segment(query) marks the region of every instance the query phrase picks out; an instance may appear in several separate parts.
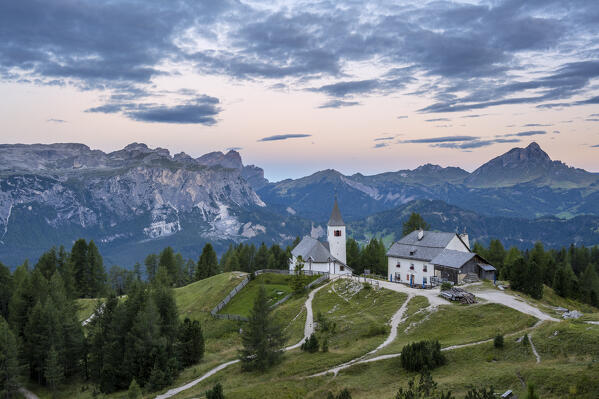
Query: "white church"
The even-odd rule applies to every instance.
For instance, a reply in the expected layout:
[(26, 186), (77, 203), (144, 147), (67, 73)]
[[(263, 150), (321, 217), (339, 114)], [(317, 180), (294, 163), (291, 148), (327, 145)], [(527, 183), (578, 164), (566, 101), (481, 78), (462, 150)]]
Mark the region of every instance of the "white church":
[(304, 264), (303, 271), (308, 273), (313, 272), (317, 272), (335, 274), (352, 274), (353, 270), (346, 265), (346, 227), (343, 221), (336, 197), (335, 199), (333, 209), (329, 220), (327, 224), (327, 242), (322, 242), (309, 236), (305, 236), (297, 246), (291, 251), (292, 257), (290, 260), (289, 267), (290, 271), (295, 271), (297, 262), (300, 257)]

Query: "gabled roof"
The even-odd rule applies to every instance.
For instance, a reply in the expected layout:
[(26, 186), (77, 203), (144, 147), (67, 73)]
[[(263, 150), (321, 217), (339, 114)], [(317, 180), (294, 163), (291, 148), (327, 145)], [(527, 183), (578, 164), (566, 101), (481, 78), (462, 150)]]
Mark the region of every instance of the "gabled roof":
[(459, 269), (466, 263), (476, 256), (476, 254), (472, 252), (467, 252), (445, 249), (430, 261), (435, 265), (443, 266), (448, 267)]
[(419, 231), (417, 230), (410, 233), (399, 240), (398, 243), (402, 244), (438, 248), (445, 248), (449, 243), (456, 235), (455, 233), (426, 231), (423, 231), (423, 236), (421, 240), (418, 240), (418, 235)]
[(485, 271), (496, 271), (496, 268), (491, 265), (484, 263), (478, 263), (477, 265), (482, 269)]
[(329, 220), (327, 224), (329, 226), (345, 226), (345, 225), (341, 216), (341, 213), (338, 206), (337, 199), (335, 198), (333, 209)]
[(330, 251), (325, 244), (314, 238), (307, 236), (305, 236), (295, 248), (291, 252), (294, 257), (301, 256), (305, 262), (311, 258), (313, 262), (321, 263), (325, 263), (329, 261), (329, 259), (334, 260), (338, 263), (343, 264), (343, 263), (331, 255)]
[(457, 235), (454, 233), (423, 231), (422, 239), (418, 240), (419, 232), (417, 229), (405, 236), (393, 244), (387, 253), (387, 256), (411, 259), (426, 261), (430, 261), (442, 252), (450, 242)]

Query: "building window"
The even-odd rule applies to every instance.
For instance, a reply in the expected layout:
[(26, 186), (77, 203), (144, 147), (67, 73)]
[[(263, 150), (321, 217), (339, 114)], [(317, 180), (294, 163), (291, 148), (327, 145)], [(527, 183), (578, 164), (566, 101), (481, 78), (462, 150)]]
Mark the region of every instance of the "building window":
[(399, 262), (398, 262), (396, 266), (398, 268), (402, 267), (401, 266)]
[(427, 278), (425, 277), (423, 277), (423, 284), (425, 284), (426, 286), (427, 282)]
[(344, 271), (344, 266), (341, 265), (340, 267), (340, 271)]
[(395, 281), (401, 281), (401, 277), (400, 273), (396, 273), (395, 276)]
[(342, 235), (342, 234), (341, 230), (335, 230), (334, 232), (334, 236), (337, 237), (341, 237)]
[(410, 270), (414, 270), (415, 269), (414, 264), (411, 264), (410, 269)]
[(423, 267), (423, 272), (427, 272), (427, 266), (426, 263)]

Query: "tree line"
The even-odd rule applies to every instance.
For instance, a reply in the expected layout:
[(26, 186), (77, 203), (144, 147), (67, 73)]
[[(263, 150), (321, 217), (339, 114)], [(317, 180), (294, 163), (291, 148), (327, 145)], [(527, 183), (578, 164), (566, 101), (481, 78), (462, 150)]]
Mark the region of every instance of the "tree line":
[(489, 246), (485, 247), (478, 242), (474, 244), (473, 251), (487, 260), (498, 270), (499, 278), (510, 282), (512, 288), (528, 294), (535, 298), (541, 298), (543, 294), (543, 284), (551, 287), (562, 297), (575, 299), (594, 306), (599, 306), (599, 246), (590, 248), (573, 246), (546, 250), (541, 242), (537, 242), (532, 249), (523, 251), (515, 247), (506, 250), (499, 239), (490, 240)]
[[(14, 397), (22, 377), (55, 391), (63, 381), (73, 378), (81, 378), (90, 382), (95, 390), (106, 393), (128, 388), (133, 383), (151, 390), (159, 389), (170, 384), (182, 368), (198, 362), (205, 352), (202, 330), (198, 322), (189, 320), (180, 321), (172, 289), (172, 274), (165, 265), (160, 264), (152, 281), (143, 281), (138, 274), (133, 279), (125, 297), (118, 298), (108, 281), (103, 266), (103, 259), (94, 243), (78, 240), (70, 251), (51, 249), (42, 256), (32, 269), (27, 261), (12, 272), (0, 263), (0, 397)], [(86, 326), (86, 334), (77, 313), (79, 309), (76, 298), (98, 297), (107, 295), (106, 301), (98, 305), (91, 320)]]

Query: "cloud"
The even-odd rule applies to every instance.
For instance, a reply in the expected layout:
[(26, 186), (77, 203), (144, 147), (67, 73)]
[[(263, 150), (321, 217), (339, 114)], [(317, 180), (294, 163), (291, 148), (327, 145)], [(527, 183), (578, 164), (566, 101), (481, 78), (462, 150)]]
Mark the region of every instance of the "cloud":
[(401, 115), (396, 117), (398, 118), (396, 119), (405, 119), (409, 117), (406, 115)]
[(479, 140), (481, 137), (465, 136), (443, 136), (445, 137), (426, 138), (420, 139), (400, 140), (399, 143), (440, 143), (455, 142), (472, 141)]
[(319, 106), (318, 108), (324, 109), (325, 108), (340, 108), (344, 107), (360, 105), (360, 102), (354, 101), (333, 100), (331, 100)]
[(536, 131), (526, 131), (515, 133), (506, 134), (498, 136), (499, 137), (525, 137), (537, 135), (544, 135), (548, 132), (539, 130), (534, 130)]
[(585, 119), (585, 121), (595, 122), (599, 122), (599, 118), (589, 118)]
[(595, 145), (589, 146), (592, 148), (599, 148), (599, 144)]
[(554, 126), (551, 124), (545, 124), (533, 123), (529, 123), (522, 126), (525, 127), (545, 127)]
[(553, 133), (554, 134), (558, 134), (562, 133), (558, 130), (553, 130), (552, 134)]
[(45, 121), (47, 122), (58, 123), (60, 123), (58, 124), (67, 123), (67, 121), (62, 119), (50, 118)]
[(428, 119), (424, 121), (429, 122), (435, 122), (446, 121), (450, 121), (450, 119), (446, 118), (435, 118), (433, 119)]
[(200, 124), (210, 126), (216, 123), (216, 117), (221, 110), (219, 106), (219, 100), (213, 97), (201, 95), (177, 105), (165, 105), (149, 103), (137, 103), (133, 102), (111, 103), (89, 109), (85, 112), (115, 113), (119, 112), (134, 120), (144, 122), (182, 124)]
[(520, 139), (493, 139), (491, 140), (481, 140), (471, 141), (459, 143), (447, 143), (431, 144), (432, 147), (448, 148), (455, 149), (470, 149), (484, 147), (500, 143), (517, 143), (521, 141)]
[(242, 147), (230, 147), (225, 150), (227, 151), (240, 151), (244, 148)]
[(302, 138), (309, 137), (313, 136), (310, 134), (282, 134), (280, 135), (276, 135), (265, 137), (261, 139), (257, 140), (260, 142), (277, 141), (278, 141), (290, 139), (295, 138)]
[(595, 113), (588, 116), (592, 118), (593, 117), (599, 117), (599, 113)]
[(482, 117), (487, 115), (489, 114), (472, 114), (470, 115), (466, 115), (460, 117), (462, 118), (477, 118)]
[(383, 137), (375, 138), (374, 141), (385, 141), (392, 140), (396, 137), (394, 136), (386, 136), (388, 137)]
[(377, 143), (372, 147), (375, 148), (382, 148), (387, 147), (390, 145), (387, 143)]

